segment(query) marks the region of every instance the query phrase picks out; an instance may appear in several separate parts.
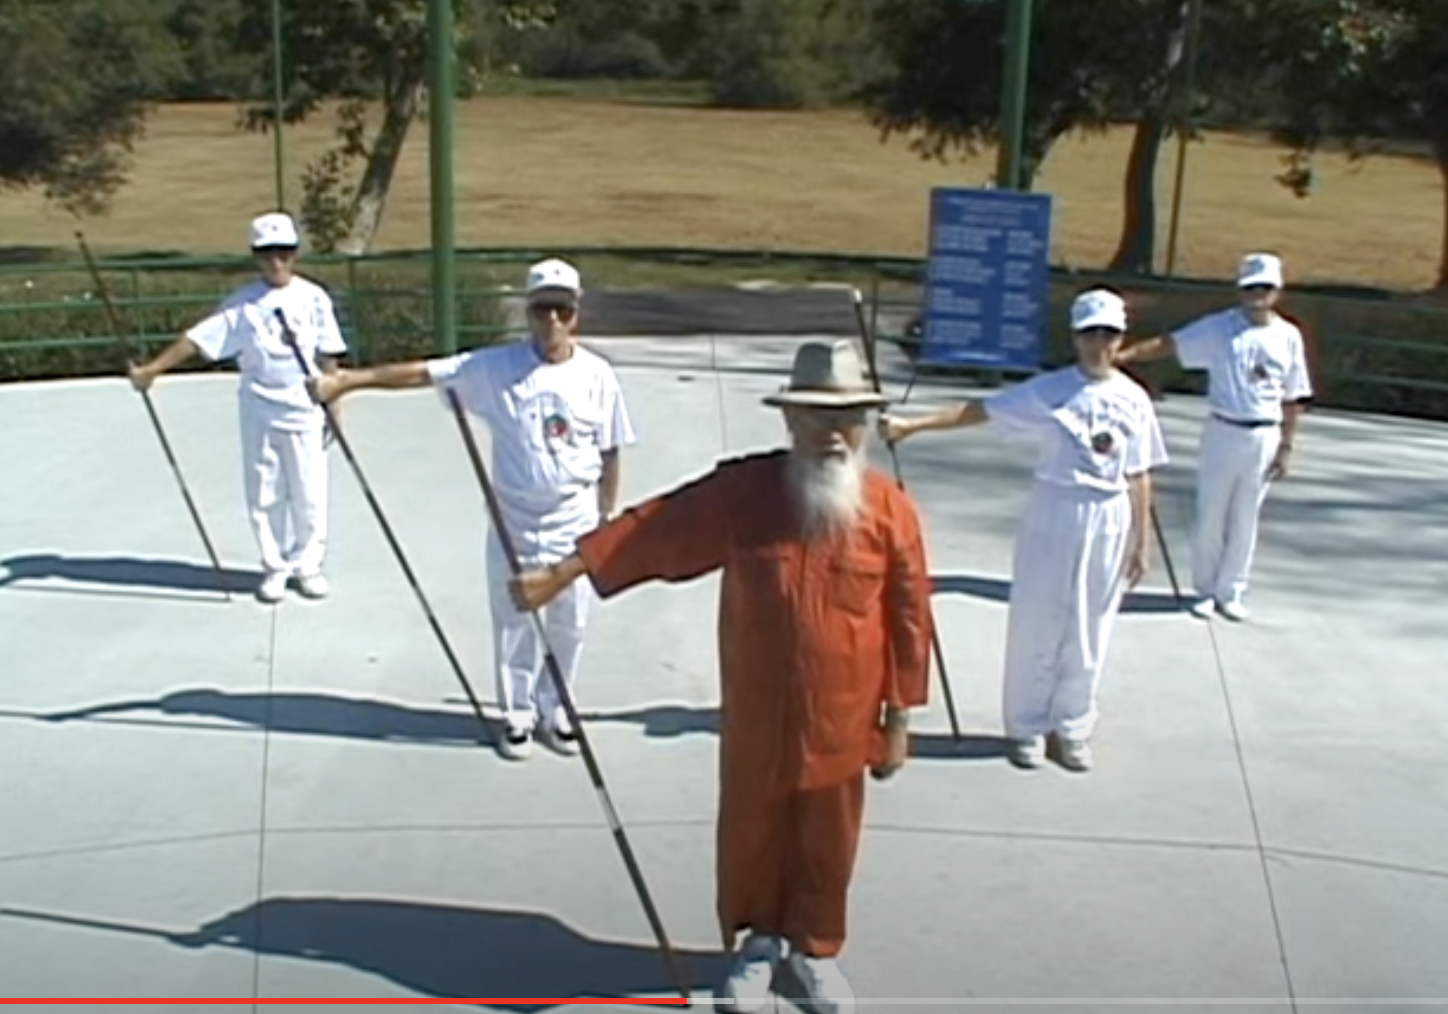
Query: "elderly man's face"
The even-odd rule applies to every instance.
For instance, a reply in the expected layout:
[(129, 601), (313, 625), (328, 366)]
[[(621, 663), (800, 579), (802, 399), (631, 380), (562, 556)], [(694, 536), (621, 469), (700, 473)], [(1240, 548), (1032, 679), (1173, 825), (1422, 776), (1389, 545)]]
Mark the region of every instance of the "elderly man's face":
[(578, 300), (573, 293), (566, 290), (545, 289), (535, 292), (528, 301), (529, 327), (536, 341), (546, 349), (556, 348), (567, 344), (571, 339), (578, 321)]
[(838, 408), (826, 407), (790, 406), (786, 408), (786, 420), (797, 451), (811, 456), (847, 458), (860, 451), (866, 438), (868, 423), (868, 409), (863, 407)]

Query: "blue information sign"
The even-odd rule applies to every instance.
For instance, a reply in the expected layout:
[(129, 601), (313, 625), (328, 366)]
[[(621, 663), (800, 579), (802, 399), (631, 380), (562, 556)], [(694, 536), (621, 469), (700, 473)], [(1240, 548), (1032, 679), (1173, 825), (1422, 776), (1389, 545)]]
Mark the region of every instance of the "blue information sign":
[(986, 189), (935, 188), (931, 195), (929, 268), (926, 281), (921, 362), (938, 365), (972, 365), (1009, 371), (1034, 372), (1040, 368), (1048, 302), (1051, 201), (1050, 195)]

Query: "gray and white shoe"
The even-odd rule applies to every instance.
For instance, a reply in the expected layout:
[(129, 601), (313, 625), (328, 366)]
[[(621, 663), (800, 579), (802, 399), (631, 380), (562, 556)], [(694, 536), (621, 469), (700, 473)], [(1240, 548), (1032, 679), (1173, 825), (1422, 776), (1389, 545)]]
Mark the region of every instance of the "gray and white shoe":
[(523, 760), (531, 755), (533, 746), (533, 737), (532, 730), (526, 727), (506, 724), (498, 745), (501, 753), (508, 760)]
[(1059, 759), (1062, 766), (1072, 771), (1083, 772), (1090, 770), (1094, 764), (1094, 760), (1089, 740), (1058, 738), (1057, 742)]
[(1224, 617), (1235, 622), (1245, 621), (1249, 615), (1249, 611), (1240, 599), (1233, 598), (1218, 604), (1218, 609)]
[(853, 1014), (856, 1008), (856, 1000), (852, 989), (834, 958), (814, 958), (792, 951), (789, 957), (789, 969), (805, 993), (802, 998), (814, 1014)]
[(1046, 745), (1044, 736), (1037, 735), (1021, 739), (1012, 739), (1009, 744), (1008, 751), (1008, 758), (1011, 763), (1019, 767), (1031, 769), (1041, 766), (1045, 759), (1045, 749)]
[(751, 933), (742, 945), (716, 998), (721, 1009), (742, 1014), (752, 1014), (763, 1009), (768, 1002), (775, 972), (784, 957), (784, 942), (779, 938)]
[(1205, 619), (1209, 619), (1214, 613), (1217, 605), (1212, 597), (1202, 597), (1192, 604), (1189, 610), (1192, 615), (1198, 618)]

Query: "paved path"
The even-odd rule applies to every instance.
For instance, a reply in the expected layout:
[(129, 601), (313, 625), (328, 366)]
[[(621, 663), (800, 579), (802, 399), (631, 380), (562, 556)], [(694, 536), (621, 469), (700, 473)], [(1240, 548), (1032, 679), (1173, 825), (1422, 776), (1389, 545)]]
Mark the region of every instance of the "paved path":
[[(119, 380), (0, 387), (0, 558), (0, 996), (171, 998), (388, 998), (668, 996), (672, 986), (581, 763), (544, 754), (516, 767), (486, 747), (446, 660), (340, 453), (334, 463), (333, 599), (262, 607), (246, 595), (254, 555), (239, 503), (234, 407), (229, 377), (163, 379), (154, 394), (189, 483), (241, 593), (228, 603), (211, 590), (205, 557), (138, 398)], [(1288, 1009), (1329, 1001), (1387, 1012), (1448, 1005), (1448, 689), (1444, 689), (1448, 430), (1428, 424), (1317, 413), (1307, 421), (1297, 474), (1268, 503), (1253, 623), (1202, 622), (1175, 610), (1161, 563), (1125, 615), (1112, 653), (1096, 772), (1016, 771), (995, 740), (1011, 539), (1029, 484), (1028, 465), (985, 433), (922, 438), (901, 449), (905, 479), (927, 516), (942, 638), (967, 740), (954, 745), (938, 694), (899, 780), (872, 788), (845, 964), (868, 1010), (1019, 1008)], [(720, 974), (712, 916), (715, 579), (641, 589), (595, 612), (580, 700), (604, 773), (665, 924), (703, 1000)], [(480, 696), (493, 699), (482, 568), (485, 513), (454, 424), (432, 392), (358, 395), (345, 406), (346, 427), (366, 474)], [(718, 455), (777, 444), (784, 429), (758, 398), (783, 380), (795, 339), (601, 340), (618, 365), (645, 443), (626, 459), (625, 497), (632, 501), (706, 469)], [(1161, 404), (1174, 461), (1162, 480), (1161, 511), (1181, 579), (1200, 404), (1178, 397)], [(909, 400), (922, 408), (959, 392), (922, 381)], [(887, 349), (887, 390), (903, 391), (908, 367)], [(520, 1000), (492, 1005), (506, 1011), (564, 1009), (557, 1003)]]

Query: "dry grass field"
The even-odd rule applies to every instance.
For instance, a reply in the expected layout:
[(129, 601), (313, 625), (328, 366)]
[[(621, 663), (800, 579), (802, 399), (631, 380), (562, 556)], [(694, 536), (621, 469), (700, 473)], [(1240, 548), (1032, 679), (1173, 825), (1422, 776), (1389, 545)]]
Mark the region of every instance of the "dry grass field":
[[(921, 161), (898, 139), (885, 145), (858, 113), (746, 113), (667, 104), (568, 98), (492, 97), (459, 104), (456, 135), (457, 237), (462, 246), (687, 246), (925, 255), (928, 189), (940, 185), (977, 186), (993, 174), (994, 153), (951, 165)], [(1286, 256), (1296, 281), (1334, 281), (1417, 291), (1434, 282), (1444, 207), (1442, 181), (1431, 162), (1387, 157), (1353, 167), (1340, 157), (1322, 160), (1317, 194), (1300, 201), (1274, 181), (1282, 151), (1254, 139), (1217, 134), (1190, 149), (1177, 274), (1222, 277), (1246, 247), (1275, 248)], [(236, 131), (232, 106), (184, 106), (160, 110), (138, 150), (134, 176), (107, 217), (83, 223), (92, 246), (101, 254), (151, 250), (240, 252), (248, 218), (273, 204), (272, 139)], [(1053, 153), (1036, 185), (1056, 198), (1054, 261), (1079, 268), (1099, 267), (1115, 249), (1121, 216), (1121, 180), (1131, 133), (1123, 131), (1064, 140)], [(377, 247), (424, 248), (429, 240), (427, 133), (420, 123), (409, 138)], [(72, 247), (75, 222), (32, 194), (0, 193), (0, 247)], [(301, 169), (330, 142), (330, 119), (322, 118), (287, 133), (288, 200), (294, 202)], [(1176, 157), (1174, 147), (1164, 152), (1157, 181), (1163, 255)]]

